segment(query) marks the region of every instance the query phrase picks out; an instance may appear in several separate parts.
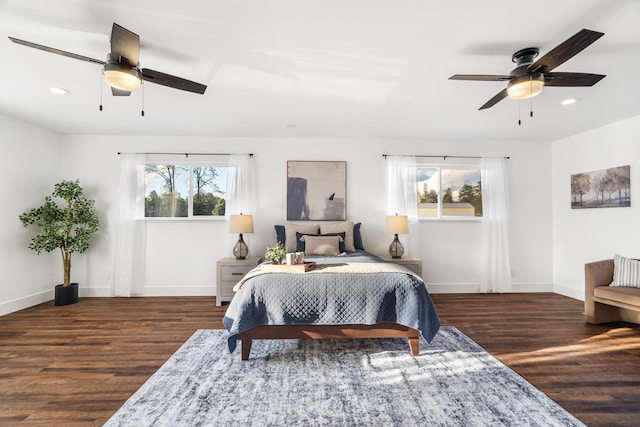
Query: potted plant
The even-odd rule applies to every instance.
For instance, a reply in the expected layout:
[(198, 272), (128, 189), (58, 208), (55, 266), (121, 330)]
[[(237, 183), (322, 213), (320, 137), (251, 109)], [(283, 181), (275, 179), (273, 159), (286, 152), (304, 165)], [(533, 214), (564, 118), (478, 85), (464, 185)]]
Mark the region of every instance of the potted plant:
[[(18, 216), (24, 226), (35, 225), (43, 229), (40, 233), (31, 238), (28, 247), (40, 255), (43, 251), (50, 252), (58, 248), (61, 252), (64, 271), (64, 277), (63, 284), (55, 286), (55, 305), (64, 305), (76, 303), (78, 299), (78, 283), (71, 283), (71, 253), (83, 253), (89, 246), (90, 237), (99, 229), (99, 220), (94, 209), (94, 200), (87, 199), (83, 194), (83, 190), (78, 181), (64, 181), (55, 184), (53, 193), (45, 198), (45, 203), (41, 206), (30, 210)], [(61, 199), (65, 202), (60, 206), (56, 199)]]
[(266, 259), (270, 259), (273, 264), (281, 264), (282, 260), (286, 257), (287, 251), (285, 247), (279, 241), (272, 247), (267, 247), (264, 257)]

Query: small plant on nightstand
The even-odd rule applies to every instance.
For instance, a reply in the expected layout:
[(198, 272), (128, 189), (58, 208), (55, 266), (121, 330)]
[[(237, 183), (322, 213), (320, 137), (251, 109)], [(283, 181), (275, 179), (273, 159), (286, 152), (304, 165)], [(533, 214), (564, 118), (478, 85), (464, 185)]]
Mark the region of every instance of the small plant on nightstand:
[(283, 244), (278, 241), (274, 246), (268, 247), (264, 255), (265, 259), (269, 259), (275, 264), (281, 264), (282, 260), (286, 257), (287, 251)]

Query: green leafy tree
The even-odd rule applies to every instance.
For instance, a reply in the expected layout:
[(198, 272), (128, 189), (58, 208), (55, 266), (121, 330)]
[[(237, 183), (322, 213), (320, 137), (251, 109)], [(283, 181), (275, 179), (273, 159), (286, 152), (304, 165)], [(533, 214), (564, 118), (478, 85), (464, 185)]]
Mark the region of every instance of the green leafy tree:
[(212, 215), (217, 216), (223, 216), (225, 215), (226, 207), (226, 200), (223, 198), (217, 198), (217, 200), (215, 206), (213, 210)]
[(445, 191), (442, 198), (442, 203), (453, 203), (453, 197), (452, 190), (450, 187), (445, 190)]
[(472, 203), (474, 197), (473, 192), (473, 187), (467, 184), (464, 184), (460, 189), (458, 195), (458, 202)]
[(481, 181), (478, 181), (478, 182), (473, 188), (472, 194), (473, 198), (473, 203), (472, 203), (475, 208), (476, 217), (477, 216), (482, 216), (483, 214), (482, 201), (482, 188)]
[(475, 212), (475, 216), (482, 216), (482, 193), (480, 180), (476, 185), (472, 186), (468, 184), (463, 185), (459, 191), (458, 196), (458, 202), (471, 204), (474, 208)]
[(418, 203), (437, 203), (437, 192), (433, 189), (429, 190), (427, 184), (423, 182), (423, 191), (418, 193)]
[(215, 198), (212, 193), (205, 193), (201, 192), (193, 195), (193, 215), (206, 216), (211, 215), (213, 210), (215, 206)]
[(145, 198), (145, 217), (159, 217), (159, 214), (161, 201), (159, 196), (155, 190), (152, 190), (148, 197)]
[[(60, 249), (64, 272), (63, 286), (70, 287), (71, 259), (71, 253), (83, 253), (88, 249), (91, 236), (99, 229), (99, 220), (94, 209), (94, 201), (86, 198), (83, 194), (83, 190), (77, 181), (65, 181), (55, 184), (53, 194), (46, 196), (44, 205), (30, 210), (18, 216), (24, 226), (35, 225), (42, 228), (41, 232), (32, 238), (28, 246), (39, 255), (43, 252), (50, 252), (56, 249)], [(62, 207), (58, 203), (59, 199), (63, 199)]]
[(428, 193), (428, 187), (426, 183), (423, 183), (423, 190), (422, 192), (418, 192), (418, 203), (427, 203)]
[(161, 217), (174, 217), (187, 216), (178, 214), (183, 209), (179, 209), (180, 194), (177, 190), (177, 178), (181, 172), (184, 172), (186, 166), (167, 165), (147, 164), (145, 168), (146, 173), (152, 173), (157, 175), (164, 181), (163, 186), (165, 191), (161, 196), (161, 208), (158, 210)]

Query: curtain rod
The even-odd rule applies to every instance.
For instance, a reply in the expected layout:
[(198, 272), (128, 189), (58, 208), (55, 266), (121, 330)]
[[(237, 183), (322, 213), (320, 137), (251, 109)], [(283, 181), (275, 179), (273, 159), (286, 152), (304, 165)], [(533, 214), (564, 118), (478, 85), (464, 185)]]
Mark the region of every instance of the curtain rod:
[(494, 157), (488, 156), (472, 156), (450, 155), (401, 155), (381, 154), (385, 159), (389, 157), (413, 157), (436, 158), (443, 158), (443, 160), (447, 160), (447, 158), (460, 158), (473, 159), (494, 158), (505, 159), (507, 160), (511, 158), (508, 156), (499, 157), (501, 156)]
[[(149, 154), (154, 155), (184, 155), (185, 157), (194, 156), (228, 156), (236, 154), (243, 154), (241, 153), (199, 153), (177, 152), (121, 152), (117, 152), (118, 155), (125, 154), (141, 154), (145, 155)], [(248, 157), (253, 157), (254, 153), (248, 153)]]

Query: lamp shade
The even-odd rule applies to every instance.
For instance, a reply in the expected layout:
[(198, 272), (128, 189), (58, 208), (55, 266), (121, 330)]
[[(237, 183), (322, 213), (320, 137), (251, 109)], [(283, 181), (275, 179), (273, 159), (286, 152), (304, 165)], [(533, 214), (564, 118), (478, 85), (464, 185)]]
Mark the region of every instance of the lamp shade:
[(230, 215), (229, 230), (230, 233), (253, 233), (253, 220), (252, 215), (245, 215), (242, 214), (238, 215)]
[(405, 215), (401, 215), (395, 214), (397, 215), (386, 216), (386, 229), (387, 233), (396, 234), (409, 234), (408, 225), (408, 217)]

